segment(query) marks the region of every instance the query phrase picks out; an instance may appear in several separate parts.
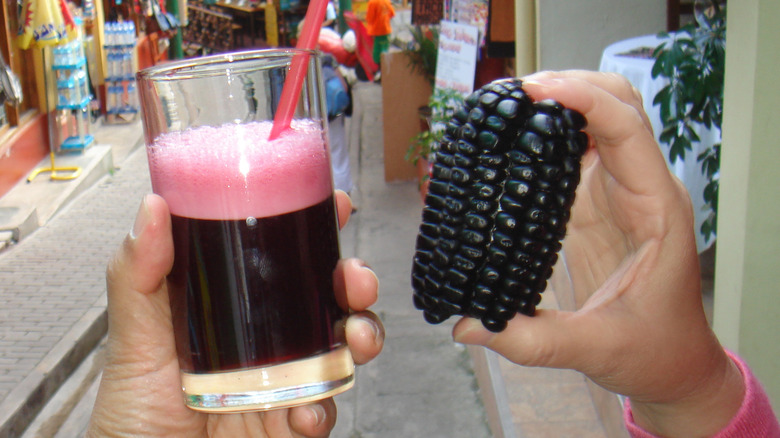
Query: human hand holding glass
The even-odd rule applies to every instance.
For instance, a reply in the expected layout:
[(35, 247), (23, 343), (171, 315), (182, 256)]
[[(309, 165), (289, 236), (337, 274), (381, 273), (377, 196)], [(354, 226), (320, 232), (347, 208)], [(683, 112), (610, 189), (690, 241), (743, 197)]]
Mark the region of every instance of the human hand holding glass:
[[(171, 322), (169, 298), (165, 278), (173, 263), (173, 246), (169, 213), (166, 203), (158, 195), (147, 195), (142, 203), (132, 232), (124, 241), (109, 265), (107, 272), (109, 330), (106, 348), (106, 362), (87, 436), (136, 436), (159, 437), (187, 436), (234, 437), (244, 436), (265, 437), (327, 436), (336, 422), (336, 408), (332, 399), (287, 409), (237, 414), (207, 414), (188, 409), (182, 400), (181, 380)], [(345, 325), (345, 336), (354, 361), (359, 364), (368, 362), (381, 352), (385, 332), (376, 315), (366, 309), (376, 301), (378, 281), (371, 269), (358, 259), (346, 259), (339, 262), (333, 282), (352, 312)], [(336, 192), (339, 224), (345, 226), (351, 211), (351, 203), (344, 192)]]
[(348, 310), (334, 289), (333, 274), (341, 258), (327, 135), (327, 118), (319, 56), (313, 50), (271, 49), (215, 55), (171, 62), (138, 72), (138, 84), (152, 187), (168, 204), (174, 245), (174, 263), (166, 278), (185, 402), (192, 409), (211, 412), (241, 412), (289, 407), (336, 395), (353, 386), (354, 366), (342, 329)]

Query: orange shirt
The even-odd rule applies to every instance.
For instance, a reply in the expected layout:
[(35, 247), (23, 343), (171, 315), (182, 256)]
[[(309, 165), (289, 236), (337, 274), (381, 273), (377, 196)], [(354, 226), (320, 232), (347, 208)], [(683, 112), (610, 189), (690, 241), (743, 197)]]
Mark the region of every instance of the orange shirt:
[(366, 28), (369, 35), (374, 36), (378, 36), (389, 35), (392, 31), (390, 23), (391, 18), (394, 16), (394, 8), (389, 0), (370, 0), (368, 5), (366, 19)]

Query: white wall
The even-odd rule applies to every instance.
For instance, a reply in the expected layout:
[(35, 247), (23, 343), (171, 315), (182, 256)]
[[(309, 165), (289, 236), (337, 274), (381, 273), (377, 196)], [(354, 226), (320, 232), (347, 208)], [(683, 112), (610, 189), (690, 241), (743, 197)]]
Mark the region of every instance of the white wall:
[[(557, 70), (577, 68), (594, 70), (598, 68), (601, 55), (604, 48), (611, 43), (631, 37), (655, 33), (666, 30), (666, 0), (536, 0), (538, 9), (539, 67), (543, 70)], [(522, 3), (530, 0), (515, 0)]]
[(780, 415), (780, 344), (777, 337), (780, 332), (780, 250), (780, 205), (777, 201), (780, 178), (777, 168), (780, 163), (776, 125), (780, 112), (776, 102), (780, 99), (780, 89), (776, 84), (777, 72), (780, 67), (780, 53), (777, 49), (780, 38), (780, 3), (776, 0), (750, 0), (728, 10), (728, 28), (720, 183), (714, 303), (714, 328), (721, 342), (746, 360), (770, 396), (776, 415)]

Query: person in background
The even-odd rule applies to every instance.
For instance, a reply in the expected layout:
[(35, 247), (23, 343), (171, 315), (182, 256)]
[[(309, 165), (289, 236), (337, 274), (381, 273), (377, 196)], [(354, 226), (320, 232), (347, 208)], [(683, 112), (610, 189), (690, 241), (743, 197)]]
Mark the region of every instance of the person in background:
[[(326, 25), (328, 22), (327, 17), (319, 31), (317, 46), (322, 53), (321, 60), (323, 78), (326, 94), (326, 104), (328, 115), (328, 137), (335, 188), (350, 194), (353, 184), (349, 160), (349, 149), (345, 126), (345, 117), (351, 115), (352, 102), (350, 86), (341, 73), (339, 66), (357, 62), (354, 53), (346, 52), (341, 38), (336, 31)], [(301, 31), (304, 21), (299, 22), (299, 32)]]
[(332, 169), (335, 188), (350, 194), (353, 187), (349, 157), (349, 146), (346, 133), (345, 124), (346, 116), (351, 115), (351, 96), (349, 86), (339, 71), (337, 62), (333, 56), (326, 54), (322, 56), (322, 64), (323, 80), (326, 92), (326, 103), (328, 115), (328, 135)]
[(325, 27), (333, 29), (335, 23), (337, 18), (337, 12), (334, 4), (331, 0), (326, 7), (326, 12), (324, 20), (321, 27)]
[[(373, 37), (373, 60), (377, 65), (381, 65), (381, 54), (389, 50), (389, 37), (392, 32), (391, 21), (395, 14), (395, 11), (390, 0), (369, 0), (366, 16), (366, 29), (368, 34)], [(378, 79), (378, 76), (373, 79)]]

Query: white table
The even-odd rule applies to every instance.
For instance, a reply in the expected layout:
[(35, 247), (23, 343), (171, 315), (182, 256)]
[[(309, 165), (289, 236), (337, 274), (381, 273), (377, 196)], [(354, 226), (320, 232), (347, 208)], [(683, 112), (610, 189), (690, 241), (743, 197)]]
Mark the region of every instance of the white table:
[[(660, 115), (660, 107), (652, 105), (655, 95), (669, 82), (663, 77), (652, 79), (651, 70), (655, 60), (651, 57), (645, 58), (620, 55), (643, 47), (655, 48), (664, 40), (654, 35), (646, 35), (617, 42), (610, 45), (603, 51), (599, 70), (605, 72), (615, 72), (624, 75), (642, 95), (645, 110), (650, 121), (657, 140), (663, 127)], [(690, 193), (695, 215), (694, 221), (697, 248), (700, 253), (708, 248), (715, 239), (706, 240), (700, 230), (701, 225), (710, 211), (704, 207), (703, 192), (708, 180), (701, 174), (700, 164), (697, 160), (698, 155), (720, 141), (720, 131), (716, 129), (709, 130), (703, 127), (695, 129), (702, 142), (692, 145), (692, 151), (686, 151), (685, 161), (679, 159), (673, 164), (669, 162), (669, 145), (659, 143), (670, 170), (682, 181)]]

